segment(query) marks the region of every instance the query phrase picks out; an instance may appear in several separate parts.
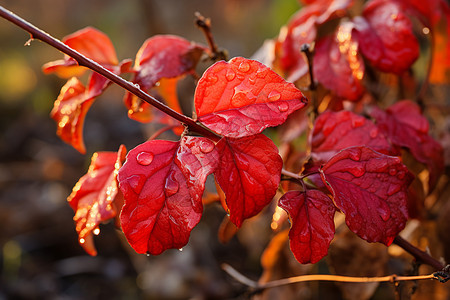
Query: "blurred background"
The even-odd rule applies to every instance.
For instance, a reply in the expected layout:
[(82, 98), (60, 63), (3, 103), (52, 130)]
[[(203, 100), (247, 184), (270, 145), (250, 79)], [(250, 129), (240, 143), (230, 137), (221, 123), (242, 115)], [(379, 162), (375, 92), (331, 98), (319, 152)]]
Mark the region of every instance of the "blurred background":
[[(87, 170), (92, 153), (98, 151), (117, 151), (119, 144), (125, 144), (128, 150), (143, 142), (154, 128), (128, 119), (122, 102), (123, 92), (116, 86), (110, 87), (95, 103), (87, 115), (84, 134), (88, 154), (82, 155), (56, 137), (56, 127), (49, 114), (65, 80), (40, 72), (44, 63), (62, 58), (62, 54), (44, 43), (34, 41), (28, 46), (24, 45), (29, 38), (28, 33), (0, 18), (0, 299), (224, 299), (236, 297), (243, 289), (220, 270), (220, 264), (226, 262), (256, 279), (261, 273), (260, 256), (269, 239), (270, 216), (258, 227), (245, 229), (225, 246), (218, 242), (217, 231), (225, 212), (219, 205), (207, 206), (203, 219), (193, 232), (190, 242), (182, 251), (167, 251), (159, 257), (149, 257), (135, 254), (112, 224), (101, 225), (101, 234), (94, 239), (99, 253), (97, 257), (89, 257), (78, 244), (73, 221), (73, 212), (65, 200), (76, 182)], [(96, 27), (108, 35), (115, 46), (119, 60), (135, 57), (136, 52), (147, 38), (156, 34), (174, 34), (201, 43), (206, 43), (202, 34), (194, 25), (194, 15), (196, 11), (212, 19), (212, 29), (217, 44), (229, 51), (230, 57), (239, 56), (249, 57), (269, 38), (276, 37), (280, 28), (299, 7), (297, 0), (130, 0), (126, 1), (116, 0), (1, 0), (0, 4), (59, 39), (86, 26)], [(192, 101), (194, 85), (187, 83), (181, 94), (182, 100)], [(253, 228), (263, 228), (256, 233)]]

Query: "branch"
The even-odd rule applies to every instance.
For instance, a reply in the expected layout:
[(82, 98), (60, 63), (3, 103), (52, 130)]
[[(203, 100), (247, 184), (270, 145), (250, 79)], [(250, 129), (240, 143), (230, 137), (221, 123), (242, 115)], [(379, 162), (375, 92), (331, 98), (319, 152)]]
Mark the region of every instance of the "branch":
[(203, 16), (198, 12), (196, 12), (195, 15), (196, 19), (195, 23), (199, 29), (201, 29), (206, 39), (211, 51), (211, 57), (210, 57), (213, 61), (224, 60), (228, 60), (228, 56), (225, 50), (219, 49), (217, 45), (214, 41), (214, 39), (211, 30), (211, 21), (210, 19)]
[(443, 282), (443, 272), (448, 271), (445, 270), (427, 275), (411, 276), (402, 276), (392, 275), (380, 277), (357, 277), (333, 275), (324, 275), (320, 274), (314, 275), (305, 275), (287, 278), (261, 283), (254, 281), (248, 278), (240, 273), (228, 264), (223, 264), (222, 269), (239, 282), (253, 289), (254, 292), (259, 292), (266, 289), (302, 282), (317, 281), (331, 281), (336, 282), (359, 283), (384, 282), (389, 282), (396, 283), (402, 281), (410, 281), (430, 279), (440, 280), (438, 281)]
[(37, 39), (55, 48), (76, 60), (80, 66), (86, 67), (99, 74), (140, 98), (151, 105), (184, 124), (190, 130), (216, 141), (220, 139), (218, 135), (201, 125), (191, 118), (188, 117), (177, 112), (143, 91), (139, 87), (108, 70), (99, 64), (69, 47), (57, 39), (30, 23), (1, 6), (0, 7), (0, 16), (28, 32), (31, 36), (30, 40)]
[(398, 235), (394, 240), (393, 243), (399, 246), (407, 252), (414, 256), (417, 261), (432, 266), (436, 271), (444, 269), (445, 266), (440, 262), (431, 256), (427, 253), (423, 251), (422, 251)]

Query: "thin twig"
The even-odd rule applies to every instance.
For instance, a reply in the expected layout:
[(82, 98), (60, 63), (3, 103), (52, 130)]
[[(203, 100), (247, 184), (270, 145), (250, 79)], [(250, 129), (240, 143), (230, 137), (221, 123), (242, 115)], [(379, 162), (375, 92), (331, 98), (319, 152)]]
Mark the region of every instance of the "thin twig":
[(195, 15), (196, 18), (195, 23), (199, 29), (201, 29), (206, 39), (211, 51), (211, 58), (213, 61), (224, 60), (228, 60), (228, 56), (225, 50), (219, 49), (216, 43), (215, 43), (211, 29), (211, 21), (210, 19), (203, 16), (198, 12), (196, 12)]
[(1, 6), (0, 7), (0, 16), (26, 31), (30, 33), (32, 39), (37, 39), (55, 48), (76, 60), (80, 66), (86, 67), (103, 76), (151, 105), (184, 124), (191, 130), (216, 141), (220, 139), (218, 135), (197, 123), (195, 120), (177, 112), (143, 91), (132, 83), (113, 73), (94, 61), (86, 57), (37, 27)]
[(399, 246), (407, 252), (414, 256), (417, 261), (425, 264), (429, 265), (435, 269), (436, 271), (444, 269), (445, 266), (440, 262), (427, 253), (423, 251), (422, 251), (398, 235), (394, 240), (393, 243)]
[(410, 281), (432, 279), (438, 280), (435, 273), (427, 275), (411, 276), (402, 276), (392, 275), (380, 277), (357, 277), (334, 275), (319, 274), (313, 275), (304, 275), (276, 280), (263, 283), (259, 283), (248, 278), (227, 264), (223, 264), (222, 269), (239, 282), (249, 287), (258, 291), (261, 291), (265, 289), (277, 287), (301, 282), (318, 281), (331, 281), (336, 282), (359, 283), (382, 282), (390, 282), (394, 283), (402, 281)]

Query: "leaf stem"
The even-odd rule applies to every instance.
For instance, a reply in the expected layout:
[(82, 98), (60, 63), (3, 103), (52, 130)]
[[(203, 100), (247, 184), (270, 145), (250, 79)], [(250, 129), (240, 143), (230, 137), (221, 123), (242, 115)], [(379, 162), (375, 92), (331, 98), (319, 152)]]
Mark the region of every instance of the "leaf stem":
[(394, 283), (402, 281), (410, 281), (432, 279), (438, 280), (437, 274), (435, 273), (427, 275), (411, 276), (397, 276), (396, 274), (380, 277), (356, 277), (324, 274), (304, 275), (292, 277), (261, 283), (254, 281), (248, 278), (240, 273), (228, 264), (223, 264), (222, 269), (239, 282), (255, 290), (255, 292), (261, 291), (268, 288), (272, 288), (301, 282), (316, 281), (325, 281), (342, 282), (359, 283), (382, 282), (390, 282)]
[(313, 67), (313, 61), (314, 51), (310, 49), (312, 48), (310, 44), (303, 44), (301, 47), (301, 51), (305, 54), (308, 67), (309, 76), (310, 78), (309, 89), (311, 92), (311, 97), (312, 111), (313, 117), (312, 119), (313, 121), (318, 114), (317, 92), (316, 94), (317, 89), (317, 85), (314, 78)]
[(30, 40), (37, 39), (57, 49), (63, 53), (75, 59), (79, 65), (88, 68), (97, 73), (103, 76), (141, 99), (187, 126), (190, 130), (202, 135), (215, 141), (217, 141), (221, 138), (217, 134), (202, 126), (193, 119), (177, 112), (143, 91), (132, 83), (113, 73), (94, 61), (86, 57), (63, 43), (59, 40), (8, 10), (1, 6), (0, 7), (0, 16), (28, 32), (31, 36)]
[(424, 263), (432, 267), (436, 270), (440, 270), (444, 269), (444, 265), (440, 262), (431, 256), (427, 253), (419, 249), (398, 235), (394, 240), (393, 243), (397, 245), (413, 256), (414, 256), (416, 260), (422, 263)]

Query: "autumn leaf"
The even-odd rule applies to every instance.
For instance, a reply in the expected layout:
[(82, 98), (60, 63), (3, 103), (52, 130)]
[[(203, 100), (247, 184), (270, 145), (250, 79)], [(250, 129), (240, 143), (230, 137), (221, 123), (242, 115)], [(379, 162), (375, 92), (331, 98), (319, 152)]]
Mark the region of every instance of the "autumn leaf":
[(284, 194), (280, 199), (278, 205), (285, 210), (289, 215), (291, 226), (289, 233), (290, 246), (291, 250), (298, 261), (303, 264), (310, 263), (315, 263), (322, 259), (328, 252), (328, 249), (335, 232), (334, 217), (336, 209), (331, 199), (325, 194), (318, 190), (308, 190), (304, 191), (290, 191)]
[(97, 252), (93, 243), (92, 234), (99, 234), (99, 224), (115, 217), (120, 208), (115, 206), (114, 201), (118, 192), (117, 181), (117, 173), (122, 164), (125, 159), (126, 149), (122, 144), (117, 152), (97, 152), (93, 154), (88, 172), (77, 182), (67, 200), (72, 208), (75, 212), (74, 220), (76, 224), (76, 230), (79, 236), (79, 242), (88, 254), (95, 256)]
[(122, 229), (128, 241), (136, 252), (157, 255), (170, 248), (181, 248), (187, 244), (191, 230), (200, 220), (203, 211), (202, 200), (206, 177), (216, 169), (218, 154), (214, 143), (206, 138), (198, 137), (184, 137), (179, 142), (156, 140), (148, 141), (131, 150), (127, 156), (127, 160), (119, 172), (119, 181), (125, 200), (121, 215), (121, 221)]
[[(114, 66), (119, 66), (125, 64), (127, 69), (130, 65), (130, 63), (127, 59), (119, 64), (114, 47), (108, 36), (97, 29), (90, 27), (85, 28), (77, 31), (63, 38), (62, 42), (68, 46), (90, 59), (98, 63), (103, 66), (110, 68)], [(54, 61), (48, 63), (43, 66), (43, 72), (47, 74), (55, 72), (59, 76), (65, 78), (69, 78), (73, 76), (80, 76), (86, 69), (78, 65), (78, 63), (72, 58), (66, 55), (63, 60)]]
[[(136, 57), (134, 70), (135, 76), (132, 82), (138, 85), (142, 90), (147, 91), (156, 86), (159, 85), (160, 94), (171, 108), (181, 113), (176, 93), (176, 87), (178, 80), (187, 74), (195, 72), (195, 68), (202, 55), (207, 49), (203, 46), (174, 35), (157, 35), (146, 40), (138, 51)], [(130, 118), (142, 122), (149, 122), (152, 118), (151, 107), (132, 94), (127, 93), (124, 100)], [(170, 94), (166, 93), (170, 89)], [(163, 80), (161, 79), (172, 79), (170, 80)]]
[(387, 139), (373, 122), (365, 118), (350, 111), (344, 111), (334, 112), (328, 111), (319, 115), (315, 121), (313, 130), (311, 134), (311, 156), (317, 161), (325, 162), (342, 149), (352, 146), (366, 146), (371, 148), (376, 151), (386, 154), (392, 155), (396, 153)]
[(60, 94), (55, 102), (50, 115), (57, 122), (57, 135), (64, 141), (72, 146), (81, 153), (85, 153), (86, 151), (83, 139), (83, 129), (84, 119), (86, 114), (95, 99), (86, 92), (86, 88), (76, 77), (72, 77), (61, 89)]
[(315, 48), (315, 52), (313, 69), (315, 78), (324, 86), (334, 92), (338, 96), (352, 101), (356, 101), (360, 99), (364, 92), (364, 88), (361, 82), (363, 78), (365, 70), (364, 63), (358, 52), (358, 42), (353, 35), (353, 22), (342, 22), (339, 26), (333, 36), (325, 37), (317, 41)]
[(391, 72), (397, 74), (401, 74), (410, 68), (419, 55), (419, 45), (412, 31), (412, 23), (405, 13), (398, 4), (392, 1), (380, 0), (371, 0), (366, 5), (363, 11), (363, 17), (355, 17), (353, 21), (355, 25), (355, 34), (358, 41), (360, 49), (365, 58), (369, 60), (373, 66), (384, 72)]
[(429, 181), (429, 191), (431, 192), (434, 188), (440, 175), (444, 172), (444, 168), (443, 147), (428, 134), (429, 128), (429, 124), (427, 120), (421, 113), (420, 106), (409, 100), (403, 100), (394, 104), (384, 111), (376, 107), (371, 108), (370, 115), (375, 118), (377, 126), (383, 134), (389, 138), (394, 145), (401, 147), (405, 147), (409, 149), (417, 161), (425, 164), (430, 172)]
[(215, 178), (224, 192), (226, 197), (226, 204), (230, 215), (230, 219), (237, 227), (241, 226), (244, 220), (257, 214), (271, 201), (275, 194), (279, 184), (282, 165), (282, 160), (278, 153), (278, 149), (271, 140), (262, 134), (237, 139), (227, 138), (223, 138), (217, 143), (217, 147), (220, 157), (219, 164), (216, 171), (214, 172)]
[(319, 169), (322, 179), (332, 194), (335, 205), (345, 214), (348, 227), (363, 239), (369, 242), (380, 242), (388, 246), (405, 226), (408, 217), (407, 208), (407, 189), (413, 178), (412, 174), (408, 170), (401, 162), (400, 158), (382, 154), (366, 147), (359, 146), (347, 148), (339, 152)]
[(301, 48), (303, 44), (310, 44), (316, 40), (317, 34), (317, 27), (332, 19), (344, 16), (347, 9), (353, 5), (353, 0), (320, 0), (316, 1), (307, 1), (311, 4), (304, 7), (293, 16), (286, 27), (282, 29), (278, 41), (281, 45), (277, 54), (279, 59), (281, 68), (287, 73), (287, 80), (292, 83), (308, 73), (308, 66), (302, 53)]
[(299, 90), (292, 84), (287, 82), (272, 70), (257, 61), (236, 57), (228, 62), (220, 61), (211, 66), (203, 75), (199, 82), (195, 92), (195, 110), (199, 121), (217, 133), (229, 137), (236, 138), (250, 136), (262, 132), (265, 128), (279, 125), (284, 122), (290, 113), (305, 106), (307, 100)]

